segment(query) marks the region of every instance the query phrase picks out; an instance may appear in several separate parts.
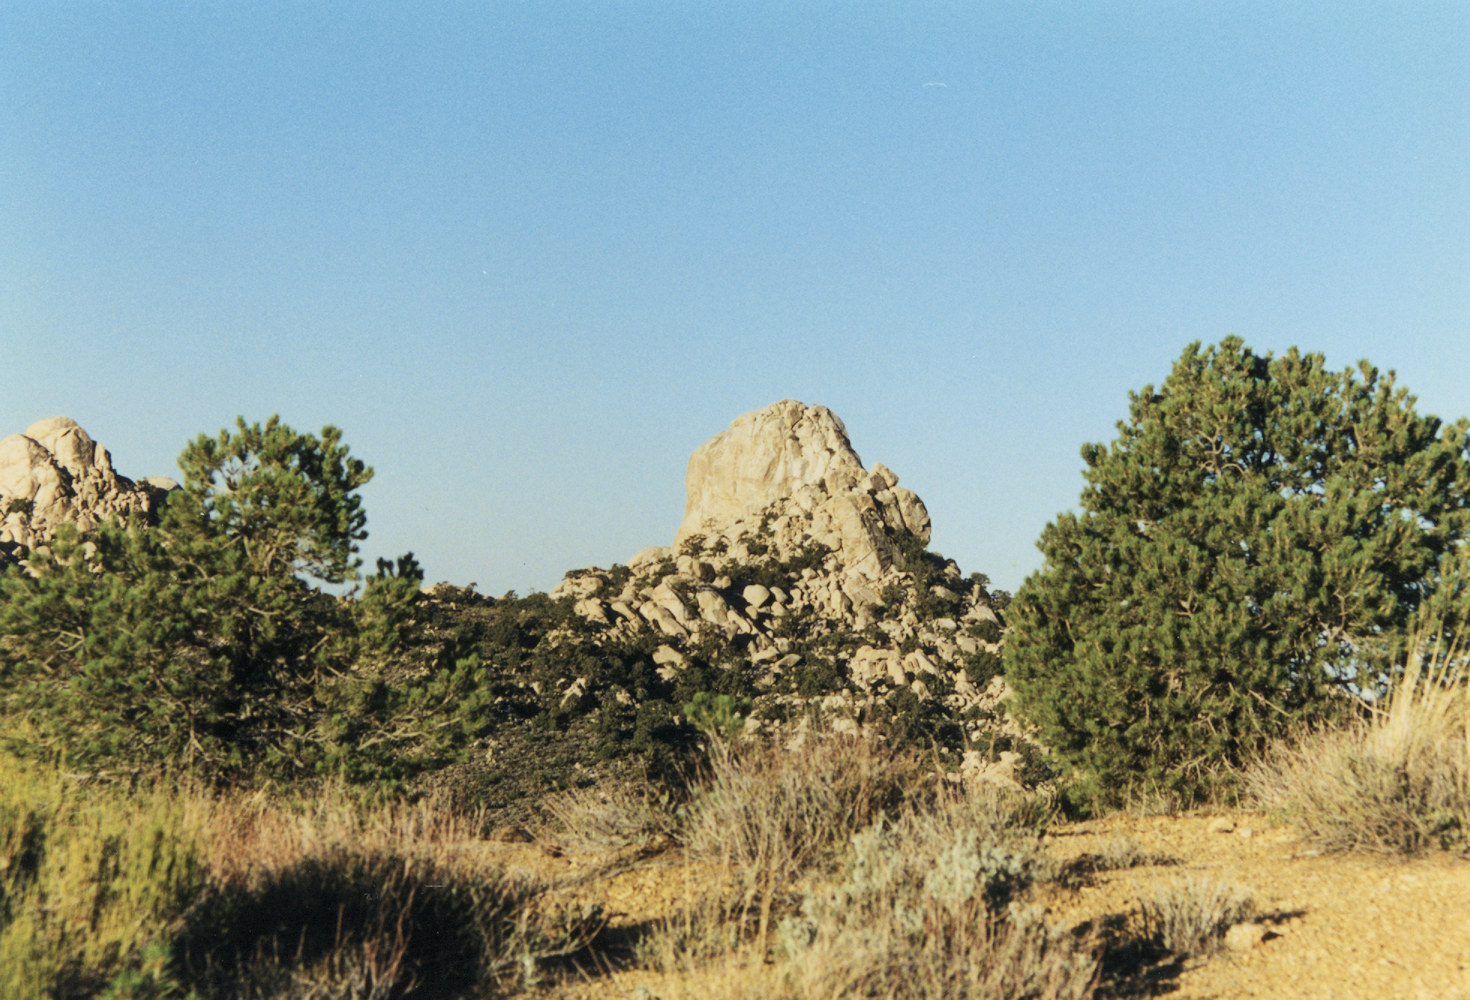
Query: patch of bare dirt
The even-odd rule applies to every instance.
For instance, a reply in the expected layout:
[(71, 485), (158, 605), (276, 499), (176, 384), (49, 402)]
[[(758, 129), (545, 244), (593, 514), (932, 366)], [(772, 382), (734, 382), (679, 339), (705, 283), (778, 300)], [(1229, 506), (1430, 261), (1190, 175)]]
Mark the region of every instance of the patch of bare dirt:
[(1192, 875), (1248, 889), (1256, 900), (1264, 933), (1262, 941), (1241, 951), (1227, 950), (1185, 966), (1173, 982), (1160, 983), (1158, 995), (1194, 1000), (1209, 998), (1275, 998), (1285, 1000), (1470, 1000), (1470, 860), (1438, 854), (1410, 860), (1360, 855), (1315, 853), (1290, 827), (1271, 827), (1264, 817), (1238, 814), (1227, 816), (1139, 817), (1119, 814), (1102, 821), (1058, 828), (1048, 839), (1048, 850), (1061, 861), (1117, 848), (1120, 839), (1131, 839), (1143, 854), (1175, 860), (1096, 874), (1090, 884), (1051, 893), (1046, 905), (1059, 922), (1136, 916), (1140, 902), (1171, 882)]
[[(1248, 891), (1257, 903), (1259, 934), (1241, 933), (1245, 946), (1167, 966), (1113, 985), (1112, 996), (1216, 1000), (1267, 998), (1274, 1000), (1470, 1000), (1470, 859), (1437, 854), (1415, 859), (1315, 852), (1289, 827), (1273, 826), (1263, 817), (1249, 814), (1166, 816), (1117, 815), (1099, 821), (1055, 827), (1043, 843), (1061, 870), (1075, 871), (1066, 884), (1044, 885), (1035, 899), (1059, 927), (1136, 925), (1142, 902), (1186, 878), (1205, 879)], [(541, 845), (503, 845), (505, 865), (555, 879), (574, 898), (603, 904), (613, 929), (629, 935), (722, 885), (723, 875), (715, 866), (683, 864), (674, 852), (597, 858), (562, 857)], [(640, 1000), (701, 995), (697, 985), (637, 970), (588, 969), (580, 982), (565, 985), (554, 994), (560, 1000)], [(1143, 861), (1130, 867), (1088, 873), (1087, 859), (1124, 857), (1131, 853)]]

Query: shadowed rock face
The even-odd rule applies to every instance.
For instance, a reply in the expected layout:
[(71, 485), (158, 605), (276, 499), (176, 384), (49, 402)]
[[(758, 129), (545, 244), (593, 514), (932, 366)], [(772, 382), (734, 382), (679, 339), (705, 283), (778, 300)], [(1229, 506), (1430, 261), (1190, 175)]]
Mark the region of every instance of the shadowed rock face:
[(931, 519), (920, 498), (898, 484), (897, 476), (879, 463), (868, 472), (852, 447), (842, 422), (827, 408), (786, 400), (740, 417), (692, 454), (686, 475), (687, 509), (675, 540), (676, 550), (694, 536), (702, 536), (706, 545), (735, 543), (744, 535), (769, 537), (777, 552), (788, 554), (813, 541), (831, 548), (846, 573), (873, 580), (894, 564), (897, 555), (891, 540), (896, 532), (909, 532), (928, 543)]
[(109, 453), (69, 417), (54, 417), (35, 423), (23, 433), (0, 439), (0, 561), (23, 557), (27, 551), (50, 540), (61, 523), (73, 522), (83, 531), (93, 530), (103, 518), (136, 515), (153, 518), (163, 496), (177, 485), (169, 479), (147, 479), (138, 484), (114, 471)]

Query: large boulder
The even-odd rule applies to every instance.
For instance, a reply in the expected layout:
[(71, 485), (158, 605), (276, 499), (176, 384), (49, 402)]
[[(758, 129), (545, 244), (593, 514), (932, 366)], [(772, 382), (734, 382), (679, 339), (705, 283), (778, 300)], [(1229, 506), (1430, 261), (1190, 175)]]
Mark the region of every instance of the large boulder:
[(138, 516), (152, 521), (166, 493), (177, 486), (172, 480), (156, 478), (135, 482), (115, 472), (109, 453), (69, 417), (54, 417), (35, 423), (23, 433), (0, 439), (0, 561), (23, 558), (29, 550), (50, 540), (62, 523), (74, 523), (83, 531), (93, 530), (104, 518)]
[(894, 538), (905, 531), (927, 544), (930, 536), (930, 518), (920, 498), (898, 484), (898, 477), (880, 463), (868, 471), (851, 445), (844, 424), (826, 407), (785, 400), (739, 417), (691, 455), (686, 476), (687, 509), (674, 541), (677, 551), (694, 539), (702, 549), (728, 550), (736, 546), (757, 547), (788, 555), (813, 542), (830, 548), (846, 574), (870, 580), (878, 579), (898, 561)]

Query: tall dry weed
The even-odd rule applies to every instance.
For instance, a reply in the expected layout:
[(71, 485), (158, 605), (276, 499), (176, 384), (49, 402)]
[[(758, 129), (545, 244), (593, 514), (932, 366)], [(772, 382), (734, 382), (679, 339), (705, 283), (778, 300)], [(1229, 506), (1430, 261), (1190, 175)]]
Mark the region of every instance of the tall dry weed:
[(1470, 851), (1470, 666), (1466, 648), (1459, 641), (1441, 641), (1442, 629), (1432, 629), (1413, 642), (1402, 675), (1381, 706), (1369, 705), (1366, 717), (1277, 747), (1247, 773), (1247, 789), (1261, 808), (1280, 813), (1296, 823), (1309, 838), (1326, 849), (1410, 854), (1433, 849)]
[(810, 738), (792, 748), (760, 744), (735, 747), (721, 743), (714, 748), (708, 781), (692, 808), (685, 835), (689, 857), (726, 865), (735, 891), (726, 904), (739, 927), (752, 929), (761, 948), (768, 939), (773, 914), (796, 899), (798, 880), (813, 869), (832, 864), (846, 846), (852, 833), (898, 811), (906, 801), (933, 788), (935, 780), (914, 755), (894, 752), (871, 738), (826, 735)]

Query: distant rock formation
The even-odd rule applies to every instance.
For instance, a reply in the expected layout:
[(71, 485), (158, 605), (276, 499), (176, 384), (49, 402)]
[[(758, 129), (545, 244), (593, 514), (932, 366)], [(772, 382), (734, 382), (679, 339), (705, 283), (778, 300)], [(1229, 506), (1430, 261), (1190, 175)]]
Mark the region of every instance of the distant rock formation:
[(82, 531), (94, 530), (102, 519), (135, 515), (153, 520), (165, 494), (178, 486), (172, 479), (150, 478), (135, 482), (115, 472), (109, 453), (69, 417), (54, 417), (33, 424), (22, 434), (14, 434), (0, 441), (0, 562), (20, 560), (31, 550), (51, 539), (62, 522), (75, 523)]
[[(865, 470), (840, 420), (825, 408), (787, 400), (742, 416), (694, 452), (688, 464), (686, 513), (672, 547), (649, 547), (609, 571), (595, 568), (570, 573), (548, 596), (571, 599), (576, 617), (611, 643), (659, 642), (653, 657), (671, 682), (696, 657), (711, 657), (754, 678), (754, 690), (768, 703), (818, 700), (821, 712), (840, 727), (873, 716), (876, 707), (907, 703), (954, 718), (977, 743), (1001, 731), (1020, 737), (1001, 704), (1009, 694), (998, 674), (1001, 622), (982, 577), (964, 578), (955, 563), (927, 551), (931, 525), (924, 503), (881, 464)], [(568, 692), (577, 692), (577, 678), (568, 678)]]
[(873, 581), (896, 564), (897, 552), (891, 540), (894, 532), (907, 532), (928, 543), (931, 520), (920, 498), (898, 484), (898, 477), (880, 463), (868, 472), (851, 446), (843, 423), (827, 408), (786, 400), (740, 417), (691, 455), (686, 476), (687, 511), (675, 539), (675, 547), (701, 536), (705, 547), (737, 544), (742, 536), (759, 533), (780, 552), (791, 552), (813, 540), (831, 548), (846, 573)]

